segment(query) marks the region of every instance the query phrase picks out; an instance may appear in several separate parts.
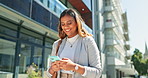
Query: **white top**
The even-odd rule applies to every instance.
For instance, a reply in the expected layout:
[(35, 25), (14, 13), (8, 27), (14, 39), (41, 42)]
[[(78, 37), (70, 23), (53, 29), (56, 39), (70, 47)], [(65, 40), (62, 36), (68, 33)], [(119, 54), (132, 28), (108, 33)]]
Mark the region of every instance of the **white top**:
[(72, 61), (74, 61), (74, 55), (76, 48), (78, 40), (78, 35), (79, 37), (78, 33), (77, 35), (71, 38), (67, 38), (66, 44), (65, 44), (64, 48), (59, 57), (62, 59), (63, 58), (68, 58)]
[[(68, 58), (72, 61), (74, 61), (74, 55), (77, 43), (77, 40), (79, 35), (77, 33), (77, 35), (71, 38), (68, 38), (67, 36), (67, 40), (63, 50), (60, 55), (59, 57), (62, 59), (63, 58)], [(70, 71), (61, 70), (61, 72), (65, 73), (74, 74), (72, 73), (74, 72)]]

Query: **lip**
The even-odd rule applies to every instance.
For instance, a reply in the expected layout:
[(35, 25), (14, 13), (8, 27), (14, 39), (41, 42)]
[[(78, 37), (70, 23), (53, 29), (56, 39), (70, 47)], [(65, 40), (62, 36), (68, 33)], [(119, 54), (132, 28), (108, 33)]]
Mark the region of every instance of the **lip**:
[(65, 32), (70, 32), (71, 29), (65, 29)]

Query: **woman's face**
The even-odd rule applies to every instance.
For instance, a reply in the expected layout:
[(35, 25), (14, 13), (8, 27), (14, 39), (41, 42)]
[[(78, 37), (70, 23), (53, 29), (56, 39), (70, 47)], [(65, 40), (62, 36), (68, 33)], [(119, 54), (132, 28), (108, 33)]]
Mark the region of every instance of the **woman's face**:
[(66, 14), (66, 15), (61, 18), (61, 26), (63, 30), (69, 38), (74, 37), (76, 34), (77, 36), (78, 31), (77, 30), (77, 24), (74, 18), (69, 15)]

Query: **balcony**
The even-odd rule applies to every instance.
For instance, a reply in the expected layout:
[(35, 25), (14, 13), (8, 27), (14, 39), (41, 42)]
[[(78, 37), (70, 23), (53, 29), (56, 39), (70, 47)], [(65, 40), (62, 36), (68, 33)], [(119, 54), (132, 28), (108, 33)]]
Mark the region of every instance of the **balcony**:
[(132, 64), (127, 64), (125, 65), (117, 65), (115, 68), (123, 72), (124, 72), (125, 75), (134, 75), (139, 73), (137, 72)]
[(113, 30), (119, 39), (123, 39), (123, 35), (122, 34), (117, 27), (115, 28), (113, 28)]
[(129, 44), (125, 44), (124, 47), (128, 50), (130, 50), (130, 45)]
[(124, 45), (123, 47), (119, 44), (114, 46), (121, 54), (125, 53), (125, 50), (123, 49)]
[(109, 5), (111, 6), (105, 6), (105, 11), (108, 12), (113, 11), (114, 10), (113, 6)]
[(113, 19), (114, 17), (115, 23), (116, 25), (121, 26), (123, 25), (122, 20), (120, 16), (121, 14), (120, 15), (117, 11), (113, 11), (112, 13)]
[(122, 61), (114, 57), (110, 57), (112, 56), (108, 57), (107, 58), (108, 63), (106, 64), (111, 65), (125, 65), (124, 61)]
[(108, 29), (112, 29), (113, 31), (119, 39), (125, 38), (123, 36), (123, 35), (119, 29), (120, 28), (116, 25), (115, 24), (114, 20), (113, 22), (112, 19), (107, 19), (105, 23), (105, 28)]
[(108, 47), (109, 46), (117, 45), (117, 41), (112, 39), (106, 39), (105, 43)]
[(126, 41), (129, 41), (129, 37), (128, 33), (124, 33), (123, 35), (124, 35)]
[(106, 46), (113, 46), (118, 52), (122, 54), (125, 53), (124, 47), (125, 46), (121, 44), (118, 40), (112, 39), (106, 39), (106, 43), (105, 41)]
[(111, 20), (110, 18), (110, 20), (106, 20), (105, 24), (105, 28), (111, 28), (115, 27), (114, 21), (113, 23)]

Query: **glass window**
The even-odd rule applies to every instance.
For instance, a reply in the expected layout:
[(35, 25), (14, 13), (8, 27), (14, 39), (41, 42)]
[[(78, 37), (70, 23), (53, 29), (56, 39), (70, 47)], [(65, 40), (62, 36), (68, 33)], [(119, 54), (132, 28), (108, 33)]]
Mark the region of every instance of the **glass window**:
[[(66, 9), (66, 8), (60, 1), (56, 0), (48, 0), (48, 4), (47, 2), (48, 9), (49, 8), (59, 16), (62, 11)], [(48, 5), (49, 4), (49, 7)]]
[(35, 43), (40, 44), (42, 45), (43, 41), (41, 40), (43, 40), (43, 36), (38, 34), (39, 33), (36, 33), (32, 31), (28, 30), (24, 28), (23, 29), (22, 27), (21, 32), (20, 38), (23, 40)]
[(52, 46), (55, 40), (54, 40), (50, 38), (46, 38), (45, 47), (52, 48)]
[(16, 31), (12, 30), (2, 26), (0, 26), (0, 33), (11, 36), (16, 37), (17, 33)]
[(19, 55), (19, 59), (20, 57), (19, 62), (20, 60), (19, 67), (19, 73), (26, 73), (27, 69), (27, 68), (30, 64), (31, 52), (31, 46), (26, 44), (21, 44), (21, 51)]
[(109, 30), (105, 32), (105, 35), (106, 39), (113, 39), (113, 32), (110, 30)]
[(111, 0), (105, 0), (105, 6), (110, 6), (111, 4)]
[(43, 0), (41, 0), (39, 1), (43, 3)]
[(17, 29), (17, 25), (14, 24), (7, 21), (1, 20), (0, 18), (0, 33), (5, 34), (11, 36), (16, 37), (17, 33), (16, 31)]
[(35, 64), (40, 68), (41, 68), (42, 60), (42, 48), (38, 47), (35, 47), (34, 49), (33, 60), (34, 65)]
[[(42, 60), (42, 48), (40, 47), (35, 46), (27, 44), (21, 44), (21, 51), (19, 55), (19, 59), (20, 57), (19, 62), (19, 73), (18, 78), (25, 78), (29, 77), (27, 76), (32, 73), (30, 73), (31, 70), (36, 70), (34, 71), (38, 70), (42, 71), (39, 69), (41, 68)], [(28, 73), (26, 72), (29, 72), (29, 74)]]
[(16, 46), (15, 42), (13, 42), (6, 40), (0, 39), (0, 78), (4, 78), (8, 76), (10, 77), (8, 78), (12, 78), (13, 74), (14, 63), (15, 53), (15, 46)]
[(51, 49), (49, 48), (45, 48), (45, 55), (44, 59), (45, 57), (44, 61), (45, 65), (44, 63), (44, 70), (48, 70), (47, 69), (49, 66), (49, 58), (48, 58), (51, 53)]
[(48, 9), (50, 6), (50, 1), (48, 0), (47, 5)]
[(57, 9), (56, 5), (55, 4), (54, 9), (55, 14)]
[(50, 8), (53, 12), (54, 11), (54, 7), (55, 3), (53, 0), (50, 0), (51, 6), (50, 4)]

